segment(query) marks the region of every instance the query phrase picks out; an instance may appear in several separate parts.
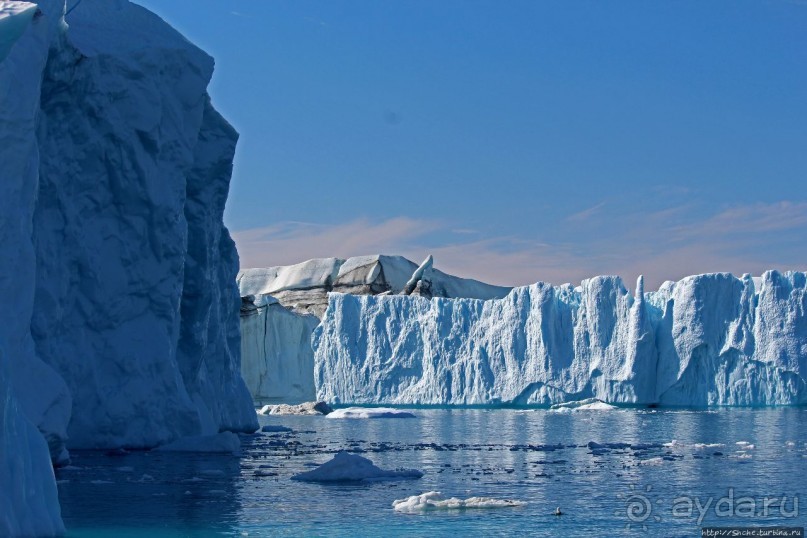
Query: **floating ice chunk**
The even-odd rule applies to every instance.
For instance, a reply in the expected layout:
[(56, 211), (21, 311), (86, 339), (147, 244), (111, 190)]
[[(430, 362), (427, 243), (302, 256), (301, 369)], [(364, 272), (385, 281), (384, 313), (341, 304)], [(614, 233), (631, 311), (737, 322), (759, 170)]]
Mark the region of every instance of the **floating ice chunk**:
[(185, 437), (171, 443), (156, 448), (157, 451), (176, 452), (220, 453), (229, 453), (235, 455), (240, 455), (240, 441), (237, 435), (231, 432), (223, 432), (215, 435)]
[(321, 401), (319, 402), (308, 402), (296, 405), (283, 404), (271, 405), (265, 405), (257, 412), (262, 415), (325, 415), (329, 414), (334, 410), (326, 403)]
[(338, 409), (327, 415), (327, 418), (338, 419), (346, 418), (355, 419), (395, 418), (417, 418), (413, 413), (393, 408), (382, 408), (384, 407), (374, 408), (350, 407), (348, 408)]
[(600, 400), (595, 398), (590, 398), (582, 400), (561, 403), (550, 406), (550, 412), (558, 412), (587, 411), (591, 410), (602, 411), (617, 409), (616, 407)]
[(262, 432), (267, 433), (277, 433), (292, 432), (292, 429), (284, 426), (278, 425), (264, 425), (261, 429)]
[(446, 498), (439, 492), (432, 491), (409, 497), (405, 499), (395, 500), (392, 504), (394, 510), (409, 513), (414, 513), (439, 510), (458, 510), (503, 508), (524, 506), (528, 503), (522, 501), (505, 499), (497, 499), (486, 497), (472, 497), (467, 499), (451, 498)]
[(312, 482), (342, 482), (347, 481), (362, 482), (407, 479), (417, 479), (423, 476), (423, 472), (413, 469), (384, 470), (376, 466), (368, 459), (357, 455), (344, 452), (338, 452), (333, 459), (310, 471), (291, 476), (293, 480)]
[(649, 459), (641, 460), (637, 463), (640, 465), (660, 465), (664, 463), (664, 459), (661, 457), (654, 457)]

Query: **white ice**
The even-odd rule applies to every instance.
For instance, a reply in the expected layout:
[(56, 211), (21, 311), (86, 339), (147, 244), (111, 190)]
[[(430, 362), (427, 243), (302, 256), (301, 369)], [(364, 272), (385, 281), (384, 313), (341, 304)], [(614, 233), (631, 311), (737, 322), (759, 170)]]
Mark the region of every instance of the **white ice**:
[(591, 398), (583, 400), (555, 404), (550, 407), (550, 411), (560, 413), (582, 411), (605, 411), (617, 409), (616, 407), (595, 398)]
[(327, 418), (334, 419), (367, 419), (390, 418), (414, 418), (417, 416), (410, 412), (398, 409), (378, 407), (377, 408), (363, 407), (350, 407), (335, 410), (327, 415)]
[(418, 495), (393, 501), (392, 505), (395, 511), (410, 513), (417, 513), (441, 510), (459, 510), (521, 507), (527, 505), (524, 501), (483, 497), (474, 497), (463, 499), (453, 497), (447, 498), (439, 492), (431, 491)]
[(504, 298), (489, 301), (398, 296), (362, 296), (331, 293), (327, 310), (313, 337), (317, 398), (336, 404), (551, 404), (594, 397), (608, 403), (708, 406), (794, 405), (807, 403), (807, 289), (807, 273), (767, 271), (757, 281), (746, 274), (740, 279), (726, 273), (699, 275), (664, 284), (657, 292), (644, 293), (641, 277), (632, 295), (617, 276), (602, 276), (586, 280), (578, 287), (540, 283), (515, 289)]

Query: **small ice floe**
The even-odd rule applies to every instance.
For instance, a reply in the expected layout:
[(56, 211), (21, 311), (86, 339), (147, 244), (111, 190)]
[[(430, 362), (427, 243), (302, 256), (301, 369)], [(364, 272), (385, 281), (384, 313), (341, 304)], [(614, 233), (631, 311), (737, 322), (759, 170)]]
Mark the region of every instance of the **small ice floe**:
[(319, 402), (308, 402), (296, 405), (283, 404), (271, 405), (266, 405), (256, 412), (262, 415), (327, 415), (334, 410), (326, 403), (321, 401)]
[(787, 441), (785, 444), (785, 446), (790, 447), (795, 447), (796, 443), (792, 441)]
[(741, 450), (751, 450), (755, 449), (755, 445), (750, 443), (751, 442), (743, 441), (739, 441), (735, 443), (735, 444), (739, 446)]
[(473, 497), (465, 499), (444, 497), (440, 492), (431, 491), (423, 494), (409, 497), (405, 499), (395, 500), (392, 504), (394, 510), (409, 513), (417, 513), (430, 511), (445, 510), (490, 509), (499, 508), (507, 508), (524, 506), (528, 503), (522, 501), (506, 499), (497, 499), (486, 497)]
[(368, 459), (357, 455), (344, 452), (338, 452), (333, 459), (321, 465), (315, 469), (292, 476), (292, 480), (312, 482), (367, 482), (404, 479), (418, 479), (424, 475), (421, 471), (413, 469), (384, 470), (376, 466)]
[(279, 425), (264, 425), (261, 429), (262, 432), (267, 433), (283, 433), (294, 432), (291, 428)]
[(700, 450), (711, 449), (720, 447), (724, 447), (726, 445), (719, 443), (701, 443), (687, 444), (674, 439), (670, 442), (662, 444), (663, 448), (677, 449), (675, 450), (692, 449)]
[(595, 398), (589, 398), (583, 400), (559, 403), (551, 406), (549, 410), (550, 412), (559, 413), (566, 413), (578, 411), (605, 411), (617, 409), (616, 407), (612, 405)]
[(135, 482), (141, 483), (145, 483), (154, 482), (154, 477), (151, 475), (147, 474), (143, 474), (140, 479), (136, 480)]
[(205, 481), (205, 480), (199, 477), (194, 476), (194, 477), (189, 478), (181, 480), (182, 483), (196, 483)]
[(240, 441), (237, 435), (231, 432), (223, 432), (215, 435), (203, 436), (193, 436), (181, 438), (171, 443), (158, 447), (153, 450), (167, 452), (186, 452), (227, 454), (240, 455)]
[(407, 411), (391, 408), (382, 408), (384, 407), (374, 408), (350, 407), (348, 408), (338, 409), (327, 415), (328, 419), (341, 419), (345, 418), (354, 419), (398, 418), (415, 418), (416, 416), (412, 413)]
[(649, 466), (661, 465), (663, 464), (665, 460), (661, 457), (654, 457), (652, 458), (646, 459), (638, 461), (638, 465)]
[(721, 443), (695, 443), (692, 447), (699, 450), (712, 449), (722, 447), (726, 446), (725, 445)]

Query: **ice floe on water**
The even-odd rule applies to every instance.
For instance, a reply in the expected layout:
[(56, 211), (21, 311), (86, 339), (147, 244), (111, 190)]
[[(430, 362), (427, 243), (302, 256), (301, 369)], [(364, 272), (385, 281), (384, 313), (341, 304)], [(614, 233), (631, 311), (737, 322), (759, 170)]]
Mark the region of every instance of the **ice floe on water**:
[(381, 407), (377, 408), (350, 407), (348, 408), (338, 409), (327, 415), (327, 418), (334, 419), (350, 418), (351, 419), (365, 419), (388, 418), (416, 418), (416, 415), (410, 412), (392, 408), (385, 408)]
[(292, 476), (292, 480), (312, 482), (367, 482), (404, 479), (418, 479), (424, 475), (421, 471), (414, 469), (405, 469), (387, 470), (377, 467), (368, 459), (357, 455), (344, 452), (337, 452), (333, 459), (321, 465), (315, 469)]
[(319, 402), (310, 402), (294, 405), (285, 404), (265, 405), (256, 413), (263, 415), (329, 415), (334, 410), (326, 403), (321, 401)]
[(561, 403), (550, 406), (549, 412), (562, 413), (568, 413), (578, 411), (605, 411), (617, 409), (617, 407), (595, 398), (590, 398), (582, 400)]
[(416, 513), (440, 510), (454, 510), (483, 509), (504, 508), (525, 506), (527, 503), (523, 501), (506, 499), (498, 499), (486, 497), (473, 497), (465, 499), (444, 497), (440, 492), (432, 491), (418, 495), (393, 501), (392, 505), (394, 510), (409, 513)]
[(663, 443), (662, 447), (677, 450), (683, 450), (690, 449), (701, 450), (712, 449), (716, 448), (725, 447), (725, 444), (721, 443), (701, 443), (703, 442), (689, 444), (674, 439), (667, 443)]

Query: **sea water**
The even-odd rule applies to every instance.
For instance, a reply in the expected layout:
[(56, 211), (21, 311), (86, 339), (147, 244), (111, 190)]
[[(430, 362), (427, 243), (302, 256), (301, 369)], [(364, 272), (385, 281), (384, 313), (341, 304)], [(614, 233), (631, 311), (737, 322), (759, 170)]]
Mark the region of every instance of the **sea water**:
[[(123, 455), (75, 451), (71, 466), (57, 471), (62, 514), (70, 536), (415, 536), (484, 535), (593, 536), (699, 536), (702, 526), (805, 526), (807, 514), (807, 408), (688, 410), (633, 409), (556, 413), (545, 409), (415, 409), (412, 419), (329, 419), (323, 416), (293, 417), (260, 417), (261, 423), (292, 427), (293, 433), (242, 435), (242, 456), (134, 452)], [(425, 473), (421, 479), (363, 484), (321, 484), (292, 481), (291, 476), (329, 460), (339, 450), (358, 453), (384, 468), (417, 468)], [(526, 506), (481, 510), (442, 510), (414, 515), (393, 511), (391, 502), (430, 491), (461, 498), (480, 496), (525, 501)], [(552, 515), (558, 506), (564, 515)]]

